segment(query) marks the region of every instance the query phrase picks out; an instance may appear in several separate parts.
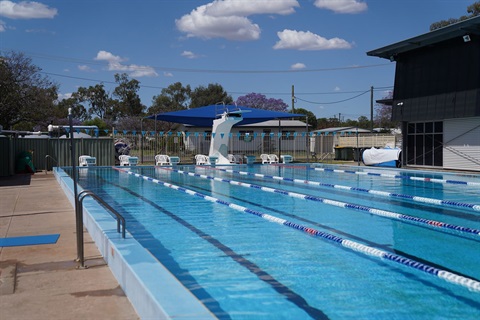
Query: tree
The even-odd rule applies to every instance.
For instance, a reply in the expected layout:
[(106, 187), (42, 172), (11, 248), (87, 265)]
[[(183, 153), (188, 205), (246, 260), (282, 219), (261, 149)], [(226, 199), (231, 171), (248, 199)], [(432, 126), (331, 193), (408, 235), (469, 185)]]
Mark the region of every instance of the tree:
[[(99, 136), (106, 136), (107, 134), (105, 131), (105, 129), (107, 129), (111, 128), (105, 121), (97, 117), (98, 118), (91, 119), (84, 122), (83, 124), (87, 126), (97, 126), (97, 127), (99, 131)], [(92, 132), (91, 135), (93, 135), (96, 133)]]
[(167, 88), (162, 89), (161, 94), (153, 97), (153, 101), (152, 105), (148, 110), (148, 114), (155, 114), (173, 111), (185, 110), (189, 104), (190, 100), (191, 89), (189, 85), (185, 87), (179, 82), (175, 82), (177, 83), (172, 84)]
[(480, 1), (478, 1), (467, 7), (467, 13), (469, 13), (469, 15), (464, 15), (459, 18), (451, 18), (447, 20), (443, 20), (436, 22), (432, 23), (430, 26), (430, 31), (433, 31), (455, 23), (463, 21), (479, 15), (480, 15)]
[(79, 103), (77, 99), (73, 97), (69, 97), (71, 98), (64, 99), (60, 101), (55, 104), (54, 108), (53, 119), (62, 119), (68, 117), (68, 109), (71, 108), (72, 110), (72, 115), (74, 119), (78, 119), (79, 121), (83, 122), (89, 119), (90, 117), (85, 107), (80, 103)]
[(288, 108), (288, 105), (280, 99), (276, 99), (272, 98), (267, 99), (265, 95), (257, 93), (249, 93), (248, 95), (242, 96), (237, 99), (236, 104), (252, 108), (268, 110), (275, 111), (286, 112)]
[[(302, 108), (297, 108), (296, 110), (295, 108), (295, 113), (299, 114), (303, 114), (307, 116), (308, 125), (310, 126), (309, 130), (315, 130), (317, 127), (317, 119), (313, 112), (307, 110)], [(305, 122), (305, 118), (302, 118), (298, 120)]]
[[(390, 105), (382, 104), (378, 103), (380, 104), (376, 104), (375, 109), (374, 123), (377, 127), (389, 129), (390, 128), (395, 128), (399, 126), (399, 123), (391, 121), (392, 115), (392, 106)], [(393, 91), (391, 91), (381, 100), (385, 100), (392, 99), (393, 95)]]
[(371, 127), (371, 121), (365, 116), (360, 116), (357, 121), (357, 125), (359, 128), (366, 129), (370, 129)]
[(115, 106), (115, 101), (110, 98), (108, 94), (105, 90), (103, 84), (96, 84), (98, 85), (87, 87), (89, 88), (82, 87), (78, 88), (77, 92), (73, 93), (72, 97), (76, 99), (80, 102), (87, 102), (89, 105), (88, 112), (90, 116), (94, 115), (99, 117), (101, 119), (115, 119), (116, 117), (114, 112)]
[(233, 103), (232, 97), (225, 92), (222, 86), (218, 84), (209, 84), (208, 87), (200, 86), (196, 88), (190, 95), (191, 100), (190, 104), (190, 108), (195, 108), (204, 106), (213, 105), (221, 102), (227, 105)]
[(7, 129), (26, 130), (33, 130), (33, 127), (39, 124), (42, 130), (45, 125), (45, 119), (51, 115), (54, 102), (57, 98), (58, 86), (47, 77), (42, 75), (40, 68), (32, 64), (31, 59), (27, 57), (22, 53), (18, 53), (13, 51), (0, 58), (0, 125)]
[(139, 91), (140, 87), (140, 82), (134, 79), (129, 79), (127, 73), (121, 74), (115, 74), (115, 81), (118, 85), (114, 90), (113, 95), (119, 99), (117, 107), (117, 110), (115, 110), (115, 117), (128, 116), (140, 116), (143, 112), (145, 110), (145, 106), (141, 102), (141, 100), (137, 92)]

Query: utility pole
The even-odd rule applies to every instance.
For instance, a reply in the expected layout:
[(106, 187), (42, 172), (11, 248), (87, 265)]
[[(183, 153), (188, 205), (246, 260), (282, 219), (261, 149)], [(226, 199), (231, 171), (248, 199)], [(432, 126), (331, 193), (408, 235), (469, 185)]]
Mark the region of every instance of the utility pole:
[(370, 130), (372, 134), (373, 132), (373, 91), (374, 87), (372, 86), (371, 85), (370, 94), (370, 117), (371, 115), (370, 119), (371, 123)]
[(292, 113), (295, 113), (295, 98), (294, 89), (294, 85), (292, 85), (292, 98), (291, 96), (292, 100)]

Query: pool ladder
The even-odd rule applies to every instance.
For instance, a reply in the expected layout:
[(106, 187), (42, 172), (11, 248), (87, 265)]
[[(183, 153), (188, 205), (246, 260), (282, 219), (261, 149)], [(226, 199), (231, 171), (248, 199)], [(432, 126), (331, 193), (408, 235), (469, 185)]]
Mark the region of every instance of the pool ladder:
[[(124, 217), (117, 211), (96, 194), (89, 190), (82, 190), (78, 195), (76, 200), (78, 201), (78, 211), (76, 215), (77, 223), (77, 261), (80, 262), (81, 267), (85, 267), (84, 264), (84, 250), (83, 227), (83, 199), (88, 196), (90, 196), (99, 202), (103, 207), (107, 209), (115, 215), (117, 220), (117, 232), (122, 234), (122, 238), (125, 239), (125, 233), (126, 223)], [(122, 230), (120, 230), (120, 226), (122, 226)]]
[(52, 159), (58, 166), (58, 161), (54, 158), (51, 156), (47, 154), (45, 157), (45, 174), (47, 174), (48, 168), (48, 158)]

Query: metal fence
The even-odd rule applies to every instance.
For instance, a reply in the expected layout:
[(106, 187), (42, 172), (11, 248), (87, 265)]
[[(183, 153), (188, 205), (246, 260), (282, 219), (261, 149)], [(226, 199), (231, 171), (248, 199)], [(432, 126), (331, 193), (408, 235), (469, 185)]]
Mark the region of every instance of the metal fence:
[[(376, 147), (383, 147), (387, 145), (398, 145), (399, 137), (390, 134), (350, 133), (330, 133), (296, 132), (266, 133), (250, 132), (234, 133), (229, 133), (228, 153), (243, 156), (255, 156), (258, 160), (261, 154), (275, 154), (280, 155), (287, 154), (293, 156), (294, 161), (302, 162), (335, 160), (337, 147), (361, 148)], [(208, 155), (211, 140), (214, 134), (210, 132), (145, 132), (123, 132), (117, 131), (113, 136), (114, 140), (123, 142), (129, 146), (129, 154), (138, 157), (141, 164), (153, 164), (155, 155), (160, 154), (180, 157), (182, 163), (194, 163), (194, 157), (198, 154)]]
[[(380, 147), (389, 142), (397, 143), (397, 138), (392, 135), (370, 134), (341, 134), (305, 132), (283, 132), (274, 133), (254, 132), (229, 133), (228, 153), (238, 156), (255, 156), (259, 162), (261, 154), (291, 155), (294, 161), (303, 162), (321, 161), (326, 162), (337, 160), (338, 156), (337, 147), (363, 148), (370, 147)], [(156, 132), (114, 131), (110, 137), (88, 138), (81, 138), (75, 139), (76, 162), (80, 155), (88, 155), (96, 158), (98, 166), (108, 166), (117, 164), (115, 150), (115, 143), (120, 142), (126, 143), (129, 155), (138, 157), (140, 164), (154, 164), (155, 155), (162, 154), (180, 157), (181, 163), (186, 164), (195, 163), (194, 159), (196, 154), (203, 154), (208, 155), (211, 140), (214, 135), (210, 132)], [(0, 176), (13, 174), (16, 157), (22, 151), (33, 151), (33, 162), (37, 170), (51, 170), (53, 166), (71, 166), (70, 145), (70, 139), (52, 138), (36, 138), (0, 137)]]
[[(54, 138), (29, 138), (15, 137), (11, 136), (9, 137), (0, 137), (0, 176), (6, 176), (14, 174), (18, 155), (25, 151), (29, 151), (32, 155), (32, 161), (36, 170), (51, 170), (53, 166), (72, 166), (71, 157), (70, 139)], [(115, 164), (115, 150), (112, 138), (75, 138), (75, 147), (76, 163), (78, 166), (78, 157), (82, 155), (89, 155), (97, 159), (97, 165), (102, 166), (109, 166)]]
[[(139, 157), (140, 162), (146, 164), (153, 163), (155, 155), (160, 154), (174, 155), (180, 157), (182, 163), (194, 163), (195, 155), (200, 154), (208, 155), (210, 144), (212, 137), (212, 133), (208, 132), (171, 132), (163, 133), (162, 132), (155, 134), (126, 134), (122, 133), (114, 135), (114, 140), (126, 143), (129, 147), (130, 151), (130, 155)], [(280, 137), (273, 134), (266, 135), (248, 134), (235, 134), (229, 133), (229, 140), (228, 153), (245, 156), (250, 155), (258, 157), (263, 153), (290, 154), (296, 158), (307, 159), (307, 143), (308, 139), (305, 135), (292, 137), (282, 136)]]

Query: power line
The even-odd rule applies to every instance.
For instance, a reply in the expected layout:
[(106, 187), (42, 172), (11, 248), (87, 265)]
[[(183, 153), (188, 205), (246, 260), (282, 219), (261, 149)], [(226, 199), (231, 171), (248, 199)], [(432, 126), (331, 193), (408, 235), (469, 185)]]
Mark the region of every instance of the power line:
[[(46, 75), (59, 77), (80, 80), (93, 82), (97, 83), (116, 84), (116, 82), (112, 81), (95, 79), (89, 78), (72, 76), (42, 71), (38, 72)], [(363, 94), (366, 92), (357, 90), (355, 91), (345, 91), (323, 92), (313, 92), (297, 93), (300, 95), (318, 95), (339, 94), (344, 94), (359, 93)], [(265, 92), (261, 94), (270, 95), (291, 95), (291, 92)], [(166, 87), (145, 85), (139, 84), (139, 87), (143, 88), (158, 89), (166, 89)], [(252, 92), (235, 92), (231, 91), (230, 94), (247, 94)], [(393, 88), (393, 86), (388, 86), (384, 87), (379, 87), (375, 89), (384, 89)], [(312, 102), (295, 97), (299, 100), (310, 103), (316, 103)], [(343, 101), (351, 100), (349, 99)], [(322, 104), (321, 102), (317, 104)], [(328, 102), (324, 104), (329, 104)]]
[[(363, 65), (357, 65), (341, 67), (309, 69), (267, 70), (244, 70), (212, 69), (177, 68), (176, 67), (154, 66), (136, 66), (137, 69), (153, 69), (161, 71), (196, 73), (206, 73), (229, 74), (268, 74), (291, 73), (303, 73), (322, 72), (333, 71), (350, 70), (370, 68), (388, 66), (392, 63), (381, 63), (383, 64)], [(67, 57), (48, 55), (39, 53), (25, 52), (27, 54), (32, 57), (55, 61), (61, 61), (69, 63), (83, 64), (103, 66), (106, 64), (100, 61), (94, 61)]]
[(335, 104), (347, 101), (352, 100), (361, 96), (365, 94), (370, 92), (370, 90), (367, 90), (355, 96), (342, 100), (331, 102), (315, 102), (302, 99), (295, 96), (295, 98), (299, 100), (307, 103), (316, 104), (326, 105), (329, 104)]

